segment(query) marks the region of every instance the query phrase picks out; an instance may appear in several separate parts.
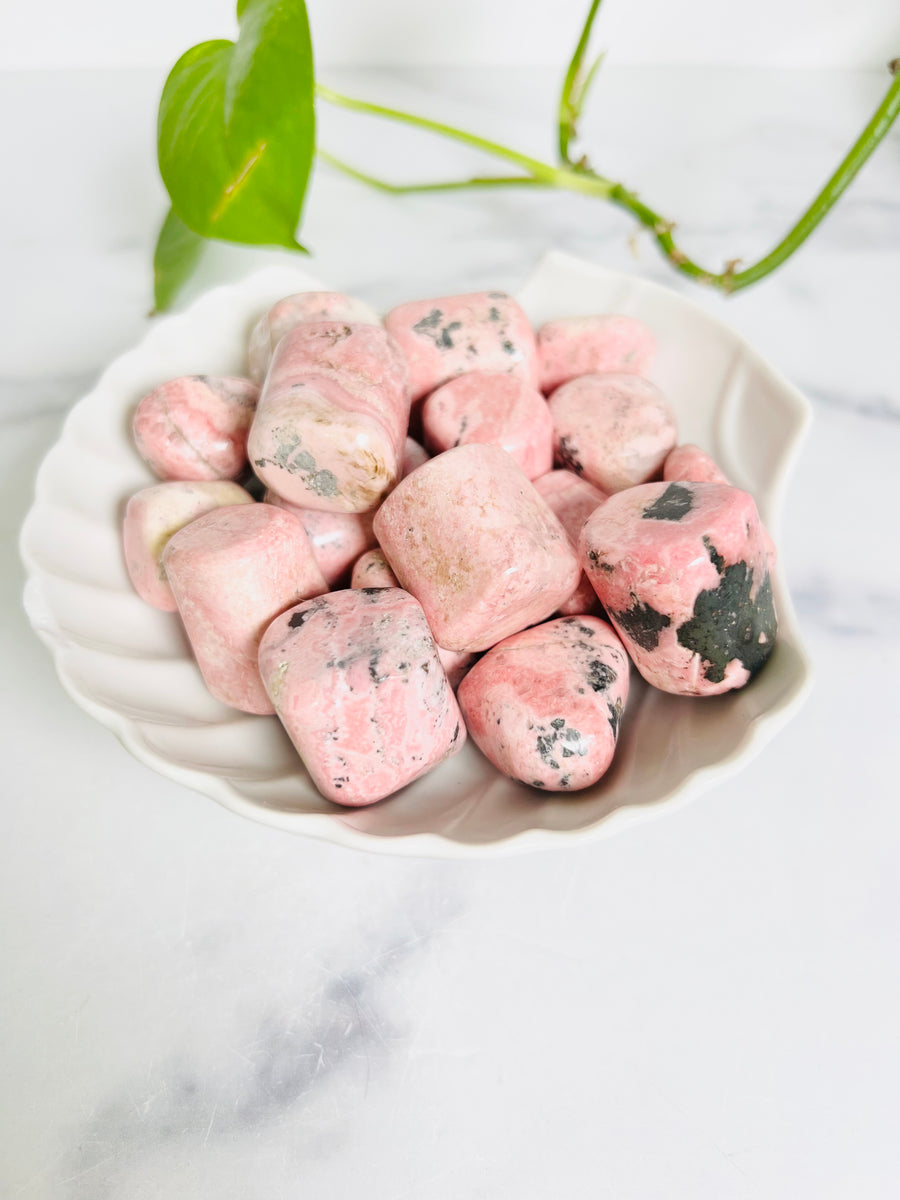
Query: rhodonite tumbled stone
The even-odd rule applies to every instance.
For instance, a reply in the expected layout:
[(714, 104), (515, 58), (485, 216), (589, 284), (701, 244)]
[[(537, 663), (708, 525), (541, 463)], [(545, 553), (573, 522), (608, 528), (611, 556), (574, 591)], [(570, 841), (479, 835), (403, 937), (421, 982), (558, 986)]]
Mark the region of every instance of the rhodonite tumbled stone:
[(275, 615), (299, 601), (328, 591), (301, 522), (291, 514), (265, 503), (220, 508), (190, 523), (172, 537), (163, 553), (163, 564), (200, 671), (212, 695), (235, 708), (248, 713), (269, 714), (274, 711), (259, 676), (257, 655), (260, 638)]
[(287, 333), (277, 345), (249, 435), (248, 449), (253, 468), (268, 488), (297, 507), (337, 512), (365, 512), (375, 507), (400, 476), (409, 416), (409, 396), (406, 366), (396, 346), (381, 327), (333, 322), (303, 322)]
[(472, 445), (455, 448), (430, 460), (400, 483), (377, 511), (374, 532), (397, 579), (422, 605), (437, 642), (452, 650), (484, 650), (507, 636), (551, 615), (576, 587), (581, 569), (563, 526), (511, 457), (497, 446)]
[(168, 481), (143, 489), (128, 499), (123, 526), (123, 542), (127, 569), (136, 591), (149, 604), (164, 611), (176, 611), (177, 606), (162, 563), (163, 552), (171, 537), (190, 522), (218, 507), (254, 503), (253, 498), (239, 485), (230, 481)]
[(377, 543), (372, 529), (373, 513), (350, 513), (328, 512), (300, 508), (284, 500), (274, 492), (266, 491), (265, 502), (284, 509), (299, 518), (308, 536), (314, 556), (330, 589), (341, 585), (358, 557)]
[(257, 385), (243, 378), (197, 375), (176, 378), (161, 385), (143, 397), (137, 407), (133, 420), (133, 433), (137, 450), (162, 480), (206, 480), (235, 479), (245, 470), (247, 463), (247, 439), (259, 395)]
[(569, 791), (587, 787), (602, 777), (612, 761), (629, 688), (629, 659), (618, 636), (607, 623), (589, 615), (556, 619), (509, 637), (490, 650), (470, 671), (459, 687), (458, 698), (470, 735), (484, 755), (502, 772), (531, 786), (556, 791)]
[(413, 401), (423, 397), (453, 377), (475, 370), (510, 372), (536, 387), (538, 382), (537, 355), (535, 338), (526, 314), (512, 297), (502, 292), (482, 292), (404, 303), (391, 310), (384, 319), (384, 325), (396, 341), (408, 363)]
[(474, 371), (450, 380), (430, 394), (423, 404), (422, 419), (426, 442), (432, 453), (441, 453), (455, 446), (479, 443), (499, 445), (511, 455), (531, 480), (549, 471), (553, 461), (553, 424), (546, 401), (538, 390), (516, 376), (500, 372)]
[(668, 481), (705, 482), (728, 484), (729, 480), (710, 456), (695, 444), (687, 443), (675, 447), (666, 458), (663, 469), (663, 480)]
[(537, 332), (541, 387), (546, 393), (578, 376), (599, 373), (626, 373), (644, 375), (652, 365), (656, 350), (654, 335), (640, 320), (626, 315), (606, 314), (594, 316), (561, 318), (546, 322)]
[(680, 695), (709, 696), (743, 686), (764, 666), (774, 647), (777, 626), (770, 574), (775, 555), (751, 495), (722, 483), (661, 483), (646, 484), (614, 495), (588, 519), (582, 535), (583, 561), (588, 576), (642, 676), (657, 688)]
[[(533, 481), (535, 488), (559, 519), (567, 534), (575, 552), (579, 553), (581, 530), (586, 520), (607, 498), (606, 494), (581, 477), (567, 470), (556, 470), (548, 473)], [(593, 614), (602, 615), (602, 608), (590, 582), (582, 571), (573, 593), (559, 605), (558, 611), (562, 615)]]
[(328, 799), (349, 806), (369, 805), (395, 792), (460, 750), (467, 735), (455, 697), (444, 673), (422, 609), (410, 595), (397, 588), (340, 591), (303, 603), (280, 615), (267, 629), (259, 650), (260, 671), (271, 701), (319, 791)]
[(342, 323), (379, 325), (380, 321), (376, 312), (365, 302), (340, 293), (328, 292), (306, 292), (292, 295), (281, 299), (261, 317), (252, 330), (248, 345), (248, 361), (250, 378), (259, 384), (263, 382), (276, 346), (283, 336), (304, 321), (337, 321)]
[(581, 475), (606, 492), (616, 492), (647, 481), (659, 473), (668, 454), (677, 441), (677, 428), (674, 413), (668, 401), (653, 383), (637, 375), (619, 374), (582, 376), (563, 385), (551, 395), (549, 402), (555, 433), (556, 458), (559, 464)]

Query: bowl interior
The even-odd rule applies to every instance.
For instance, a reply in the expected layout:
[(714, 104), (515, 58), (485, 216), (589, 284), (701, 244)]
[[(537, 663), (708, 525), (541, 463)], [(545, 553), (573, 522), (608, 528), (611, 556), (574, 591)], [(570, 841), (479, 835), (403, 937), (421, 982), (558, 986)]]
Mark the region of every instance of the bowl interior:
[[(714, 699), (679, 699), (646, 687), (636, 676), (613, 767), (598, 785), (571, 796), (542, 795), (499, 775), (470, 743), (458, 756), (388, 800), (363, 810), (343, 810), (320, 798), (276, 719), (241, 715), (208, 696), (175, 616), (146, 607), (131, 589), (120, 546), (120, 524), (127, 497), (155, 480), (130, 443), (130, 418), (139, 396), (166, 378), (185, 373), (235, 374), (244, 371), (246, 335), (255, 317), (282, 295), (324, 286), (303, 272), (274, 268), (202, 296), (187, 312), (160, 320), (137, 347), (113, 362), (92, 392), (75, 406), (39, 472), (35, 503), (23, 529), (22, 549), (29, 575), (25, 600), (31, 622), (53, 652), (60, 678), (75, 700), (115, 732), (135, 755), (159, 772), (209, 795), (236, 811), (286, 829), (391, 852), (452, 854), (528, 848), (612, 831), (656, 812), (663, 801), (684, 799), (750, 758), (800, 704), (811, 675), (779, 567), (772, 579), (780, 622), (778, 644), (765, 670), (744, 690)], [(629, 312), (649, 323), (661, 347), (653, 377), (672, 401), (679, 416), (681, 440), (696, 442), (712, 453), (735, 483), (754, 494), (764, 520), (775, 534), (785, 477), (809, 419), (809, 404), (735, 333), (676, 292), (554, 253), (544, 260), (518, 296), (535, 325), (550, 317), (609, 311)]]

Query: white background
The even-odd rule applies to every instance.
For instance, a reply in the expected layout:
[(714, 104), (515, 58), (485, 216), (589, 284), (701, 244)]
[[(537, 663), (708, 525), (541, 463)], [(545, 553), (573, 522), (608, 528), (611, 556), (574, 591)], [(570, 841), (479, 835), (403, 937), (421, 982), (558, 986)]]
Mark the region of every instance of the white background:
[[(623, 63), (702, 63), (817, 67), (838, 65), (874, 68), (900, 54), (900, 7), (895, 0), (693, 0), (605, 0), (597, 33), (598, 42), (610, 48), (612, 61)], [(588, 6), (585, 0), (307, 0), (317, 55), (323, 65), (558, 64), (568, 55)], [(168, 65), (195, 42), (234, 34), (233, 0), (155, 0), (151, 6), (120, 0), (50, 0), (28, 4), (5, 0), (0, 69), (82, 66)]]

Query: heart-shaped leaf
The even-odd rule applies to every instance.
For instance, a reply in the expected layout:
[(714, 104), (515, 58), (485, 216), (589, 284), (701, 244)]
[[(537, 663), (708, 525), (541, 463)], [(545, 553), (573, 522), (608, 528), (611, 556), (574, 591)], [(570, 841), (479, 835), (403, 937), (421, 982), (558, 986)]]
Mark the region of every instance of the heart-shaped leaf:
[(311, 40), (304, 0), (238, 0), (239, 35), (236, 42), (221, 40), (202, 43), (187, 51), (173, 67), (161, 96), (158, 121), (158, 154), (160, 171), (177, 216), (190, 229), (202, 236), (250, 244), (268, 244), (303, 249), (295, 239), (315, 147), (314, 77)]
[(160, 230), (154, 255), (154, 291), (155, 311), (160, 312), (168, 308), (179, 290), (192, 272), (202, 253), (205, 240), (185, 225), (171, 207)]

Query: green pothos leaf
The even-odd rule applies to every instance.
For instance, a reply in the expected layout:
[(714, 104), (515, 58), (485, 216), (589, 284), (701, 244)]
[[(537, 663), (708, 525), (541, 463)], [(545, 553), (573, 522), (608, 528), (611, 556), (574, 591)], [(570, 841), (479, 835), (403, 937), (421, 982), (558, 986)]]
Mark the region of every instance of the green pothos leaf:
[(171, 207), (160, 229), (154, 255), (154, 293), (155, 311), (160, 312), (169, 308), (175, 296), (192, 272), (202, 254), (204, 239), (187, 227)]
[(239, 35), (236, 42), (220, 40), (201, 43), (188, 50), (175, 64), (164, 86), (158, 114), (158, 155), (160, 171), (178, 219), (197, 235), (248, 244), (275, 245), (302, 250), (296, 236), (315, 147), (314, 75), (311, 40), (304, 0), (238, 0)]

